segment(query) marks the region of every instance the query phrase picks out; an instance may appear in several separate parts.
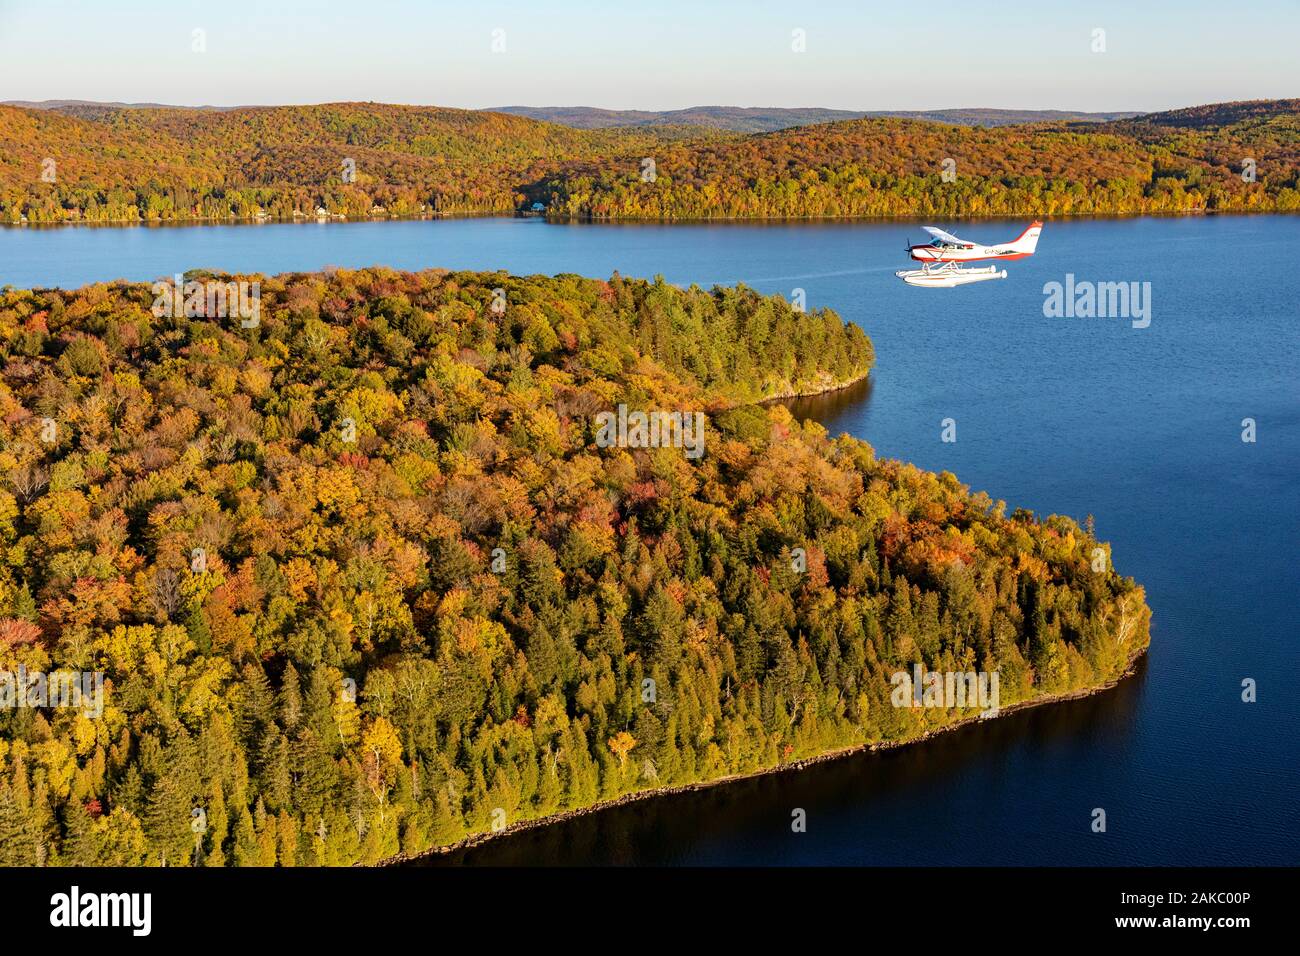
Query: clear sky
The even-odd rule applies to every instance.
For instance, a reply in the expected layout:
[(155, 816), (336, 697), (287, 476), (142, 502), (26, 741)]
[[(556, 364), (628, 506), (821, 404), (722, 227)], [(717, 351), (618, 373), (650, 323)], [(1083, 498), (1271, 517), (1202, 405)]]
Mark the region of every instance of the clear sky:
[[(202, 105), (273, 104), (363, 100), (470, 107), (513, 105), (583, 105), (613, 108), (670, 109), (695, 105), (818, 106), (865, 110), (972, 107), (1150, 110), (1238, 99), (1300, 96), (1300, 4), (1296, 0), (1107, 2), (896, 2), (825, 0), (633, 0), (410, 0), (0, 0), (0, 100), (86, 99)], [(795, 30), (805, 31), (805, 51), (794, 52)], [(194, 30), (204, 30), (205, 52), (195, 52)], [(1097, 29), (1104, 30), (1104, 52), (1093, 52)]]

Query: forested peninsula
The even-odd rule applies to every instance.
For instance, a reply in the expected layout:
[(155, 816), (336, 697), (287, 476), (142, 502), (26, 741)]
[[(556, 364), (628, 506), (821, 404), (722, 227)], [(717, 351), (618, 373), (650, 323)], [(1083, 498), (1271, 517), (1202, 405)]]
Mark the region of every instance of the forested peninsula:
[[(861, 379), (874, 362), (868, 337), (828, 310), (807, 313), (744, 288), (682, 289), (657, 281), (376, 269), (276, 276), (188, 276), (192, 282), (258, 282), (261, 310), (253, 319), (224, 317), (207, 308), (158, 308), (158, 287), (117, 282), (64, 291), (0, 289), (0, 673), (101, 673), (104, 691), (99, 712), (60, 707), (0, 708), (0, 865), (350, 865), (421, 853), (481, 833), (643, 791), (761, 771), (852, 746), (909, 740), (980, 713), (977, 707), (899, 706), (892, 675), (920, 670), (998, 673), (1002, 707), (1111, 683), (1148, 644), (1150, 613), (1141, 587), (1112, 568), (1107, 546), (1070, 518), (1013, 511), (954, 478), (878, 457), (866, 443), (798, 420), (766, 398)], [(598, 418), (618, 408), (703, 415), (703, 453), (600, 440)]]
[(527, 213), (576, 220), (676, 220), (785, 218), (1047, 216), (1229, 212), (1292, 212), (1300, 210), (1300, 100), (1223, 103), (1106, 122), (1058, 121), (987, 127), (894, 118), (848, 119), (747, 135), (702, 125), (638, 125), (580, 129), (503, 113), (365, 103), (243, 108), (222, 110), (74, 105), (47, 110), (0, 105), (0, 223), (166, 223)]

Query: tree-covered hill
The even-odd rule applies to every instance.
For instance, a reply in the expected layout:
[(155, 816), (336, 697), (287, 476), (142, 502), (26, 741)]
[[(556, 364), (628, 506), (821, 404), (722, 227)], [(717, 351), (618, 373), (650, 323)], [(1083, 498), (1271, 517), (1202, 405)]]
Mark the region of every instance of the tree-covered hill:
[[(422, 851), (472, 834), (643, 790), (758, 770), (864, 742), (908, 739), (977, 711), (893, 706), (891, 674), (918, 664), (935, 671), (997, 671), (1002, 705), (1113, 681), (1147, 644), (1149, 615), (1140, 586), (1111, 569), (1107, 548), (1067, 517), (1037, 520), (941, 475), (877, 457), (865, 443), (793, 420), (785, 407), (748, 403), (786, 390), (804, 391), (866, 375), (873, 356), (866, 335), (829, 312), (806, 314), (745, 289), (683, 290), (658, 282), (375, 269), (257, 278), (261, 308), (254, 322), (158, 309), (149, 285), (122, 283), (0, 294), (0, 673), (103, 672), (103, 709), (0, 707), (0, 864), (343, 865)], [(704, 413), (704, 454), (599, 441), (598, 416), (619, 407)]]
[(1300, 99), (1284, 99), (1280, 100), (1254, 100), (1205, 105), (1142, 115), (1132, 120), (1131, 127), (1152, 129), (1166, 127), (1217, 128), (1253, 121), (1265, 123), (1289, 116), (1300, 114)]
[(74, 112), (0, 107), (0, 222), (119, 222), (313, 216), (319, 211), (342, 216), (511, 213), (542, 203), (554, 218), (669, 219), (906, 216), (952, 217), (1300, 210), (1300, 114), (1294, 99), (1208, 106), (1104, 123), (1059, 121), (989, 128), (893, 118), (869, 118), (742, 135), (700, 125), (646, 125), (577, 129), (504, 113), (362, 103), (210, 110), (155, 108), (80, 107)]
[(627, 154), (638, 157), (688, 135), (696, 140), (722, 135), (699, 129), (611, 130), (581, 131), (500, 113), (365, 103), (202, 110), (166, 108), (99, 108), (78, 114), (0, 106), (0, 220), (39, 222), (168, 221), (313, 215), (318, 207), (352, 217), (368, 216), (377, 204), (391, 214), (512, 212), (524, 202), (523, 187), (566, 163)]
[(1104, 123), (1050, 123), (982, 129), (894, 119), (869, 119), (797, 128), (735, 140), (667, 145), (657, 153), (655, 181), (646, 183), (634, 170), (609, 162), (576, 166), (555, 177), (543, 191), (553, 214), (595, 219), (664, 219), (934, 216), (952, 217), (1300, 210), (1300, 111), (1295, 100), (1225, 105)]

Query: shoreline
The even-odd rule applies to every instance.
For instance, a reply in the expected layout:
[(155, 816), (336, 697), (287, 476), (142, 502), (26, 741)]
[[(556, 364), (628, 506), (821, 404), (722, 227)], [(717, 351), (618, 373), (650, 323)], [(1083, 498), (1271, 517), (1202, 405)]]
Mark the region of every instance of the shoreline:
[(1020, 701), (999, 709), (995, 717), (985, 718), (978, 715), (964, 718), (907, 739), (866, 743), (839, 748), (792, 762), (692, 783), (645, 789), (512, 824), (498, 831), (487, 831), (470, 835), (455, 843), (428, 849), (414, 855), (400, 854), (375, 863), (374, 867), (391, 867), (409, 865), (435, 857), (448, 856), (456, 852), (617, 807), (653, 799), (700, 791), (741, 781), (771, 775), (798, 772), (817, 765), (866, 753), (881, 753), (922, 743), (982, 721), (999, 719), (1010, 714), (1046, 705), (1084, 699), (1109, 691), (1134, 674), (1138, 664), (1149, 652), (1149, 646), (1130, 656), (1122, 672), (1114, 679), (1093, 687)]
[(1068, 213), (1014, 212), (970, 214), (911, 213), (891, 216), (854, 216), (721, 217), (693, 218), (554, 216), (518, 211), (474, 211), (349, 217), (343, 214), (332, 214), (324, 218), (313, 216), (285, 217), (202, 217), (159, 220), (125, 219), (90, 221), (72, 219), (54, 222), (34, 222), (0, 221), (0, 228), (41, 230), (67, 227), (102, 228), (152, 228), (245, 225), (344, 225), (360, 223), (432, 221), (462, 219), (537, 219), (552, 225), (728, 225), (816, 223), (822, 224), (901, 223), (927, 223), (939, 218), (949, 221), (983, 221), (1018, 220), (1028, 216), (1061, 220), (1100, 220), (1148, 218), (1179, 218), (1213, 216), (1300, 216), (1300, 210), (1257, 209), (1195, 209), (1180, 211), (1151, 211)]
[(871, 371), (870, 366), (859, 375), (844, 381), (836, 381), (805, 391), (796, 390), (784, 391), (761, 399), (752, 403), (761, 406), (784, 401), (822, 396), (847, 389), (868, 379)]

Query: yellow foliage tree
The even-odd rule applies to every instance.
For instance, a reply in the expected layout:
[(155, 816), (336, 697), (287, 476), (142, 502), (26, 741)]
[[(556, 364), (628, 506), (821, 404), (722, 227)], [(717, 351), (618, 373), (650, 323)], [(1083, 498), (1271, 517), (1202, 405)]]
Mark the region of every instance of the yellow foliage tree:
[(609, 750), (619, 758), (620, 768), (624, 767), (628, 755), (637, 744), (635, 738), (626, 731), (622, 731), (608, 740)]

